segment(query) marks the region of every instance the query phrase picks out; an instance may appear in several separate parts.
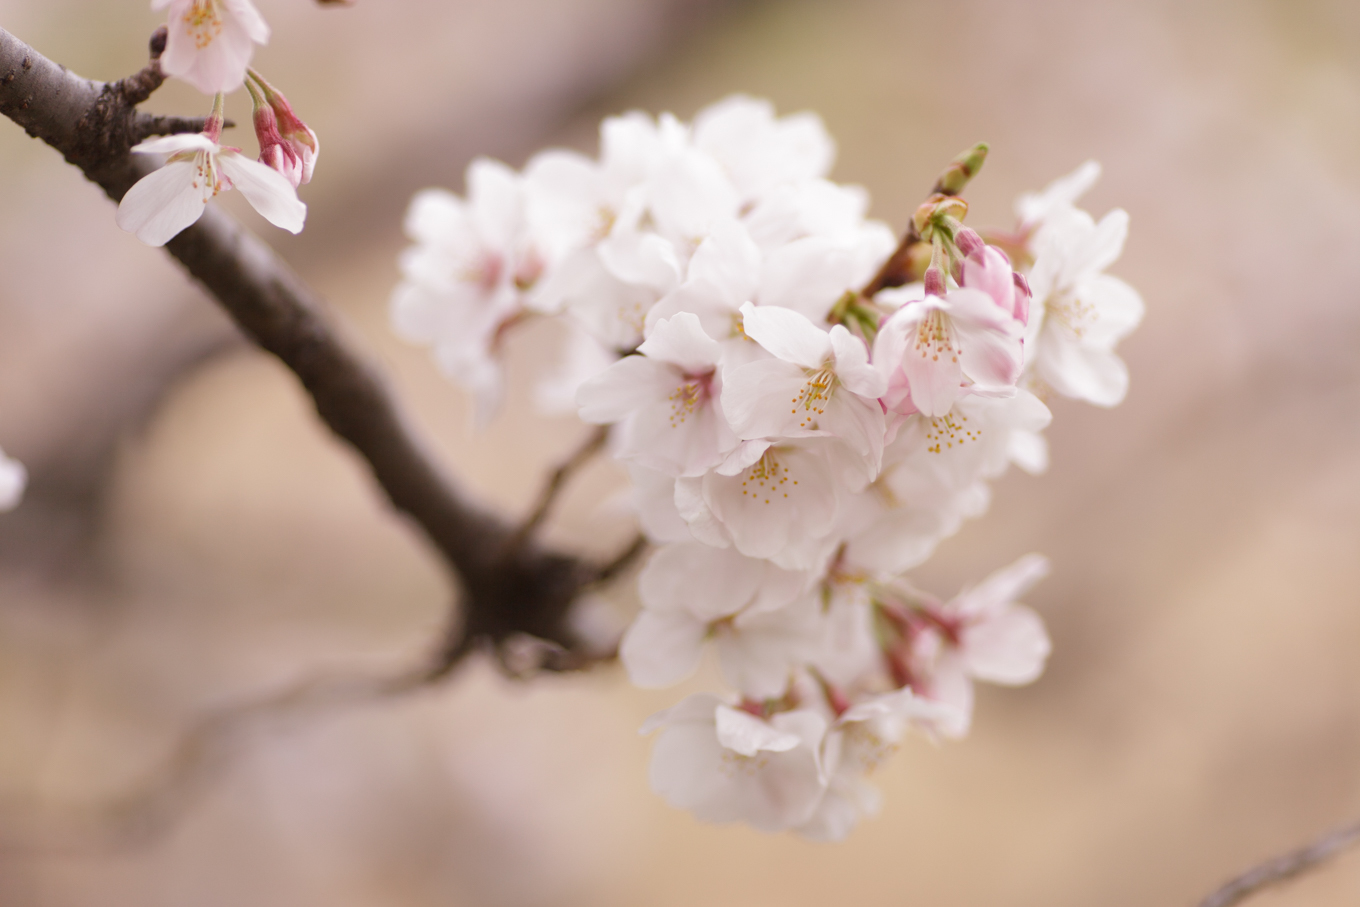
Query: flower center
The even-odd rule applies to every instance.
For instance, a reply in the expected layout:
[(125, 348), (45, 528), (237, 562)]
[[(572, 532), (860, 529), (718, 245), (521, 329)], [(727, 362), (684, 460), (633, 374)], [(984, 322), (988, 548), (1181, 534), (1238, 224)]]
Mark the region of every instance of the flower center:
[(927, 442), (927, 450), (932, 453), (941, 453), (942, 449), (949, 449), (979, 439), (982, 432), (981, 428), (975, 428), (967, 425), (968, 419), (966, 415), (950, 413), (943, 416), (929, 419), (925, 434)]
[(676, 388), (667, 398), (671, 405), (670, 424), (673, 428), (683, 424), (690, 415), (703, 403), (707, 396), (707, 376), (697, 377), (686, 376), (688, 380)]
[(788, 468), (778, 460), (772, 448), (766, 451), (756, 463), (749, 467), (741, 484), (743, 497), (749, 496), (754, 500), (769, 504), (772, 498), (788, 498), (789, 483), (797, 487), (798, 481), (791, 478)]
[(953, 362), (957, 362), (960, 351), (954, 341), (950, 323), (943, 312), (937, 309), (929, 312), (918, 325), (914, 347), (922, 358), (935, 362), (946, 356)]
[(218, 12), (216, 0), (195, 0), (183, 20), (197, 48), (201, 50), (208, 46), (222, 30), (222, 20)]
[(798, 428), (813, 431), (817, 428), (816, 418), (824, 413), (833, 393), (836, 382), (836, 375), (830, 367), (824, 365), (821, 369), (808, 371), (807, 378), (797, 396), (791, 400), (792, 405), (791, 414), (797, 415), (800, 405), (804, 411)]
[(1048, 316), (1071, 333), (1076, 339), (1081, 339), (1088, 328), (1092, 326), (1098, 317), (1095, 307), (1085, 302), (1072, 293), (1063, 293), (1050, 298), (1045, 305)]

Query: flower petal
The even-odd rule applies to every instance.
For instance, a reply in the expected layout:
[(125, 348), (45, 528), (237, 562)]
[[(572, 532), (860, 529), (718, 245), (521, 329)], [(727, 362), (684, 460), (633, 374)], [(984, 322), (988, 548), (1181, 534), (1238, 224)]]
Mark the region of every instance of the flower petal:
[(235, 152), (225, 151), (217, 157), (222, 170), (256, 210), (271, 223), (294, 234), (302, 231), (306, 217), (306, 205), (299, 200), (295, 189), (286, 177), (264, 164), (248, 159)]
[(174, 161), (163, 166), (134, 184), (121, 200), (115, 219), (121, 229), (133, 233), (143, 242), (153, 246), (162, 246), (200, 218), (210, 194), (197, 184), (197, 163), (190, 161)]

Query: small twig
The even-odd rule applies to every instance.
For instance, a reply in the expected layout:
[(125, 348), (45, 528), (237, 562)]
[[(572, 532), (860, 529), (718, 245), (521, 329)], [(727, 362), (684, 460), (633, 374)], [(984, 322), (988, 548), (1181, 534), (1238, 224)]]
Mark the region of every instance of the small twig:
[(573, 473), (591, 459), (601, 450), (609, 435), (609, 426), (599, 426), (587, 436), (586, 440), (564, 461), (551, 473), (540, 493), (534, 507), (516, 530), (512, 538), (512, 544), (521, 544), (530, 537), (545, 519), (557, 497)]
[(612, 560), (599, 567), (594, 583), (599, 586), (611, 582), (629, 569), (636, 560), (647, 550), (649, 543), (644, 533), (638, 533), (629, 546)]
[(1218, 889), (1201, 902), (1200, 907), (1231, 907), (1265, 888), (1306, 873), (1334, 855), (1360, 841), (1360, 822), (1336, 831), (1307, 846), (1270, 860), (1236, 877)]
[[(137, 118), (135, 134), (139, 140), (152, 136), (202, 132), (206, 121), (206, 117), (186, 117), (163, 115), (142, 115)], [(227, 118), (222, 125), (225, 129), (235, 128), (235, 122)]]
[(372, 702), (416, 690), (426, 684), (426, 670), (374, 675), (320, 673), (288, 685), (265, 696), (209, 710), (191, 725), (156, 769), (146, 774), (144, 782), (108, 804), (81, 807), (21, 806), (13, 802), (5, 802), (6, 839), (0, 839), (0, 853), (41, 852), (45, 854), (103, 852), (147, 845), (164, 835), (229, 762), (233, 753), (252, 729), (274, 720)]

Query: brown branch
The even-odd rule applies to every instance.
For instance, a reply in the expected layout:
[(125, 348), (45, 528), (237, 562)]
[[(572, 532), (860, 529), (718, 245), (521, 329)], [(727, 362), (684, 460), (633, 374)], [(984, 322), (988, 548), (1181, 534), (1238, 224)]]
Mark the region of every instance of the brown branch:
[(1339, 852), (1360, 842), (1360, 822), (1336, 831), (1307, 846), (1267, 861), (1236, 877), (1215, 891), (1201, 902), (1200, 907), (1231, 907), (1266, 888), (1308, 872)]
[(603, 447), (609, 436), (609, 426), (599, 426), (589, 434), (584, 442), (552, 472), (541, 490), (533, 508), (515, 531), (515, 540), (520, 542), (531, 537), (544, 520), (556, 499), (573, 473), (590, 461)]
[[(419, 526), (444, 558), (461, 587), (463, 619), (450, 633), (441, 658), (455, 660), (470, 649), (469, 641), (483, 636), (496, 645), (515, 634), (530, 634), (569, 648), (574, 644), (565, 617), (579, 590), (599, 576), (599, 568), (569, 556), (545, 550), (499, 517), (474, 504), (430, 452), (405, 415), (376, 364), (333, 319), (322, 299), (261, 241), (218, 208), (210, 205), (198, 222), (170, 241), (165, 248), (221, 305), (247, 336), (293, 371), (311, 397), (323, 422), (363, 458), (393, 506)], [(140, 72), (118, 82), (102, 83), (79, 78), (0, 28), (0, 111), (60, 152), (115, 201), (157, 165), (146, 156), (128, 151), (159, 120), (135, 110), (164, 80), (156, 56), (164, 41), (159, 32), (152, 38), (152, 62)], [(450, 666), (441, 662), (430, 674), (436, 677)]]

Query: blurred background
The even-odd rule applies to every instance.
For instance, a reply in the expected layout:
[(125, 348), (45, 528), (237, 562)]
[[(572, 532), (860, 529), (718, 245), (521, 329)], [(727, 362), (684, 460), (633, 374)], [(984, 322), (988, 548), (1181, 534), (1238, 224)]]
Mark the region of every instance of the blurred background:
[[(649, 793), (640, 721), (688, 691), (636, 692), (617, 667), (517, 682), (474, 659), (439, 689), (271, 726), (241, 742), (168, 833), (141, 845), (92, 851), (23, 846), (32, 815), (109, 802), (146, 780), (202, 710), (260, 695), (316, 671), (385, 671), (423, 658), (442, 627), (451, 590), (430, 548), (387, 508), (359, 462), (325, 433), (289, 373), (246, 344), (166, 256), (116, 229), (111, 204), (48, 148), (0, 121), (0, 445), (31, 469), (30, 495), (0, 526), (0, 904), (117, 907), (368, 905), (1003, 905), (1053, 907), (1192, 904), (1231, 874), (1360, 815), (1360, 9), (1352, 0), (1054, 0), (1050, 2), (863, 0), (367, 0), (327, 10), (303, 0), (257, 0), (275, 33), (255, 62), (315, 127), (325, 145), (304, 234), (290, 238), (227, 198), (333, 305), (385, 362), (420, 422), (480, 496), (510, 510), (527, 506), (546, 467), (574, 445), (580, 426), (531, 415), (531, 367), (550, 339), (526, 333), (512, 344), (512, 404), (486, 432), (472, 433), (464, 398), (385, 326), (405, 200), (427, 184), (459, 189), (468, 159), (485, 153), (517, 165), (546, 144), (593, 150), (600, 116), (635, 108), (684, 116), (735, 90), (772, 98), (781, 112), (819, 111), (841, 148), (834, 178), (868, 187), (876, 215), (900, 228), (945, 161), (982, 138), (994, 152), (969, 194), (972, 224), (1010, 224), (1012, 198), (1096, 157), (1106, 171), (1085, 207), (1129, 209), (1133, 232), (1116, 273), (1143, 291), (1149, 316), (1122, 350), (1134, 377), (1126, 405), (1114, 411), (1057, 403), (1049, 475), (1001, 480), (991, 513), (946, 543), (918, 579), (943, 595), (1032, 549), (1049, 554), (1055, 572), (1026, 599), (1046, 618), (1056, 647), (1047, 674), (1031, 688), (982, 691), (972, 738), (937, 748), (913, 739), (878, 773), (887, 808), (838, 847), (700, 824)], [(138, 0), (0, 0), (0, 25), (82, 75), (109, 80), (139, 69), (158, 16)], [(618, 472), (601, 463), (581, 476), (551, 526), (560, 545), (602, 553), (630, 536)], [(1360, 856), (1349, 856), (1253, 905), (1342, 905), (1360, 900)], [(204, 98), (171, 84), (149, 102), (158, 112), (207, 113)], [(228, 114), (248, 123), (244, 93)]]

